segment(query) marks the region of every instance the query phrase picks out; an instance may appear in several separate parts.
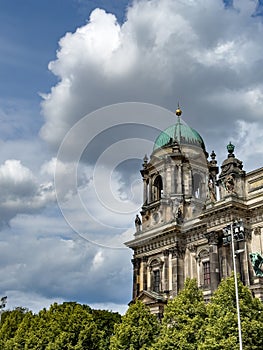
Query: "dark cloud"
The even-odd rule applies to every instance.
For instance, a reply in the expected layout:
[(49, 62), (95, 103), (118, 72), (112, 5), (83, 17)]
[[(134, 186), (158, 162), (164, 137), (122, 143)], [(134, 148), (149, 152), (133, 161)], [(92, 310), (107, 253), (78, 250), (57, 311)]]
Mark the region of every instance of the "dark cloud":
[[(43, 230), (37, 230), (33, 227), (43, 220), (37, 217), (31, 220), (32, 228), (28, 228), (27, 233), (16, 234), (15, 230), (21, 219), (13, 222), (13, 228), (2, 231), (2, 238), (9, 236), (8, 241), (0, 244), (0, 265), (1, 289), (6, 291), (11, 290), (19, 290), (25, 293), (29, 291), (48, 299), (79, 300), (90, 304), (108, 302), (119, 304), (124, 304), (129, 301), (131, 284), (130, 278), (131, 268), (128, 257), (130, 253), (127, 249), (119, 250), (101, 248), (69, 233), (67, 239), (60, 238), (56, 235), (44, 235), (45, 230), (52, 225), (59, 228), (63, 227), (64, 235), (69, 230), (57, 219), (53, 219), (49, 225)], [(119, 263), (120, 259), (124, 262), (120, 268)]]

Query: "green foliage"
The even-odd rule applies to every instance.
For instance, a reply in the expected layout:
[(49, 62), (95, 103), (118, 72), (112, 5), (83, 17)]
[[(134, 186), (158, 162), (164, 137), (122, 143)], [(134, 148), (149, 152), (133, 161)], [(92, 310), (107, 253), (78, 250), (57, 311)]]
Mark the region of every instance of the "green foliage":
[[(173, 300), (169, 301), (165, 309), (161, 325), (146, 305), (138, 301), (131, 305), (123, 317), (116, 313), (103, 310), (93, 310), (88, 306), (72, 302), (60, 304), (53, 304), (48, 310), (44, 309), (35, 315), (31, 311), (21, 308), (3, 312), (0, 327), (0, 350), (7, 350), (151, 350), (239, 350), (235, 287), (233, 276), (222, 281), (218, 289), (214, 294), (209, 303), (205, 305), (202, 292), (198, 288), (196, 281), (187, 279), (183, 290)], [(253, 298), (251, 292), (238, 279), (238, 285), (243, 345), (243, 350), (263, 350), (263, 304), (259, 299)]]
[(4, 349), (5, 344), (9, 339), (13, 338), (16, 332), (27, 313), (28, 311), (27, 309), (18, 307), (12, 311), (5, 311), (2, 316), (1, 318), (0, 331), (0, 349)]
[(115, 326), (114, 334), (111, 339), (110, 344), (110, 350), (142, 350), (149, 349), (155, 338), (158, 334), (159, 328), (159, 323), (155, 315), (151, 315), (149, 308), (139, 301), (137, 301), (130, 306), (126, 313), (122, 318), (122, 322)]
[(167, 350), (172, 349), (190, 350), (197, 349), (197, 342), (200, 337), (200, 330), (203, 326), (206, 315), (206, 307), (203, 298), (203, 294), (198, 288), (196, 280), (187, 279), (183, 290), (173, 300), (169, 301), (165, 309), (160, 334), (156, 343), (153, 347), (154, 350)]
[(120, 314), (116, 312), (112, 312), (105, 310), (92, 310), (92, 315), (95, 322), (97, 326), (99, 331), (102, 331), (104, 335), (103, 339), (103, 343), (104, 349), (109, 349), (110, 343), (110, 338), (113, 334), (114, 330), (114, 326), (120, 323), (121, 321), (121, 316)]
[[(239, 348), (237, 317), (236, 303), (235, 286), (234, 277), (232, 276), (222, 281), (218, 289), (214, 294), (210, 302), (207, 306), (208, 317), (202, 332), (203, 335), (198, 348), (200, 350), (219, 350), (223, 349), (230, 350), (238, 350)], [(261, 334), (263, 325), (263, 305), (261, 301), (253, 298), (248, 288), (244, 286), (238, 278), (238, 289), (240, 309), (240, 314), (242, 334), (242, 342), (244, 350), (263, 350), (263, 338)]]
[(88, 306), (78, 304), (74, 302), (67, 302), (60, 305), (56, 303), (52, 305), (49, 310), (43, 309), (37, 315), (33, 315), (32, 312), (26, 312), (22, 309), (15, 310), (7, 312), (3, 316), (0, 330), (1, 334), (1, 350), (30, 350), (106, 350), (109, 346), (109, 339), (113, 331), (114, 323), (121, 319), (119, 314), (106, 311), (93, 310)]

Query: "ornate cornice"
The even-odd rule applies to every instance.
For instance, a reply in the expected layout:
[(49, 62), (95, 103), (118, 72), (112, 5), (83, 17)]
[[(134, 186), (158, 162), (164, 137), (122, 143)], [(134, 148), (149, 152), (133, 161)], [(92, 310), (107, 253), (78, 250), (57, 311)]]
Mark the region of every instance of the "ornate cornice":
[(168, 258), (170, 251), (169, 249), (165, 249), (163, 252), (163, 254), (166, 258), (167, 256)]
[(211, 245), (216, 245), (218, 244), (219, 236), (217, 231), (211, 231), (213, 232), (209, 232), (205, 233), (205, 236), (208, 240), (208, 244)]
[(172, 258), (183, 258), (185, 253), (185, 247), (177, 245), (173, 247), (168, 250), (172, 253)]
[(196, 253), (197, 251), (197, 246), (194, 244), (189, 244), (188, 243), (187, 248), (191, 253)]

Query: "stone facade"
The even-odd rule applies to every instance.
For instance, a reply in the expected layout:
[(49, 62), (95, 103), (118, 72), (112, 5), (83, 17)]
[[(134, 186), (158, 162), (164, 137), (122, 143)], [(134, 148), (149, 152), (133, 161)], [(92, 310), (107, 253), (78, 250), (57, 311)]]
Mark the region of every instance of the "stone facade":
[(228, 154), (219, 171), (214, 151), (208, 156), (201, 138), (197, 132), (183, 124), (180, 118), (181, 111), (177, 110), (178, 120), (174, 127), (160, 135), (150, 159), (145, 156), (141, 173), (144, 186), (143, 203), (141, 211), (141, 220), (137, 220), (136, 229), (133, 239), (125, 244), (134, 251), (133, 264), (133, 299), (140, 299), (151, 307), (152, 312), (161, 316), (164, 305), (168, 299), (173, 298), (183, 288), (186, 277), (197, 278), (199, 287), (203, 290), (205, 300), (209, 300), (213, 292), (217, 287), (221, 279), (230, 275), (233, 269), (233, 261), (230, 244), (223, 244), (223, 229), (237, 220), (242, 220), (244, 227), (244, 239), (235, 242), (237, 270), (244, 284), (248, 285), (256, 297), (263, 298), (263, 278), (255, 276), (249, 257), (249, 253), (256, 252), (262, 255), (263, 213), (263, 168), (257, 169), (249, 173), (245, 172), (241, 161), (234, 156), (234, 147), (231, 143), (227, 146)]

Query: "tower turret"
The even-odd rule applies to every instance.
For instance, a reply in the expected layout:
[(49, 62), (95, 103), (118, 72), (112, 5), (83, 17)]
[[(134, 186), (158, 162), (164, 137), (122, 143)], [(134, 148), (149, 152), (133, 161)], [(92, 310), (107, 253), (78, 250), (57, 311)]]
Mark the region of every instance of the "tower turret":
[(185, 124), (181, 119), (182, 111), (178, 106), (176, 111), (177, 119), (176, 123), (165, 130), (158, 136), (155, 142), (151, 156), (149, 161), (144, 158), (143, 168), (141, 172), (144, 184), (144, 196), (142, 209), (141, 213), (142, 217), (142, 231), (148, 230), (157, 225), (162, 225), (173, 222), (181, 226), (185, 221), (194, 217), (201, 211), (207, 195), (207, 185), (208, 171), (207, 154), (203, 140), (197, 131)]
[(235, 146), (231, 142), (227, 145), (228, 157), (223, 162), (221, 167), (221, 171), (218, 182), (220, 195), (220, 199), (223, 199), (229, 196), (234, 196), (242, 199), (245, 195), (245, 177), (246, 173), (243, 169), (243, 163), (239, 159), (235, 157), (234, 152)]

